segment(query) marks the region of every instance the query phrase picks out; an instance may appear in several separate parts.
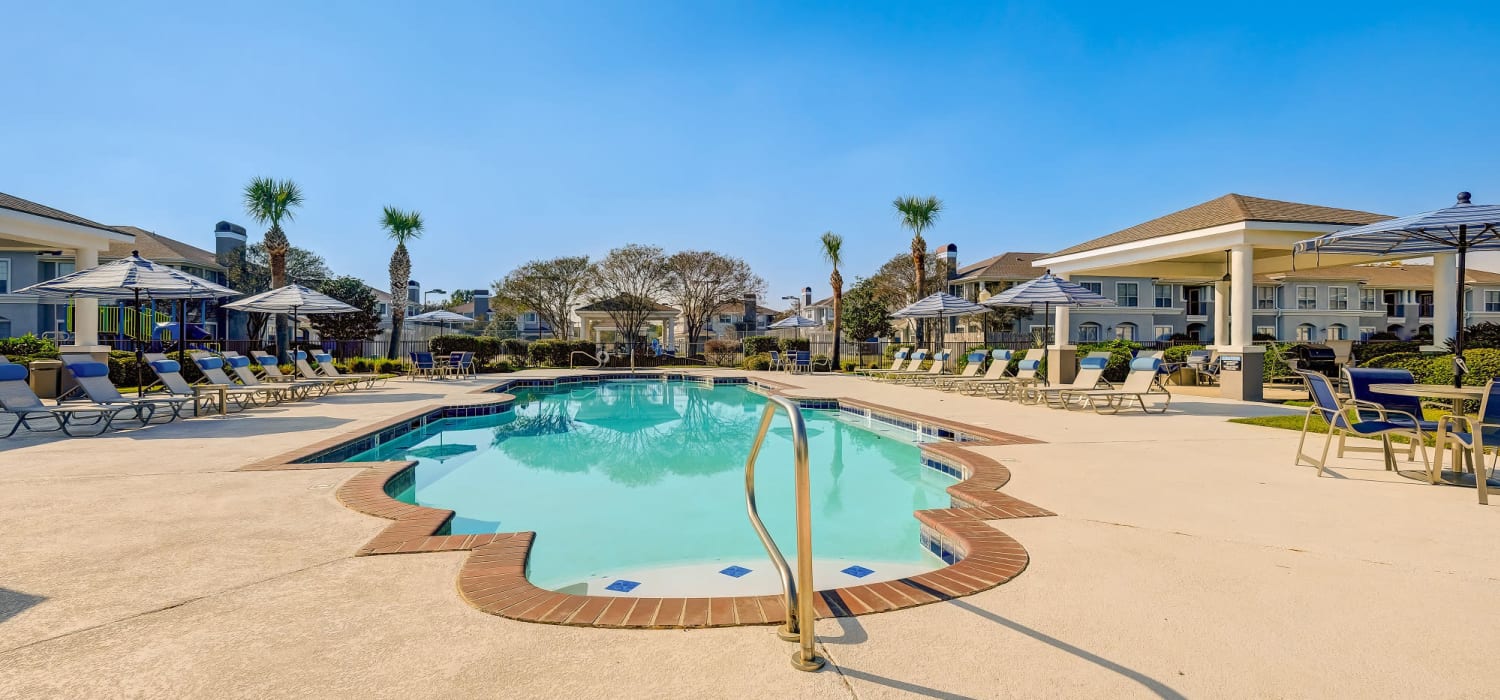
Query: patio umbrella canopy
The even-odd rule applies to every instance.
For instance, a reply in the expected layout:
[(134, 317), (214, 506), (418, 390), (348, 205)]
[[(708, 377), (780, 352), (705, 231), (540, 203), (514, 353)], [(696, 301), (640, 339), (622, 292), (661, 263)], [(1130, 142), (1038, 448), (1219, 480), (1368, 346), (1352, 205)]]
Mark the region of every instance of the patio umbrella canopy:
[(1370, 224), (1299, 242), (1294, 246), (1294, 253), (1359, 254), (1377, 256), (1413, 256), (1456, 253), (1457, 261), (1454, 387), (1461, 386), (1463, 375), (1468, 371), (1463, 359), (1465, 335), (1464, 316), (1464, 292), (1467, 251), (1500, 249), (1500, 205), (1473, 205), (1469, 192), (1459, 192), (1455, 206)]
[(800, 339), (800, 329), (804, 328), (817, 327), (821, 325), (817, 322), (800, 315), (794, 315), (776, 322), (770, 325), (769, 328), (776, 329), (780, 329), (791, 328), (796, 329), (796, 335)]
[(935, 318), (939, 320), (938, 328), (941, 334), (941, 320), (946, 317), (969, 315), (989, 312), (988, 308), (953, 295), (942, 292), (937, 292), (913, 303), (891, 314), (892, 319), (918, 319)]
[(359, 309), (331, 297), (298, 284), (292, 284), (250, 297), (223, 306), (226, 308), (249, 312), (278, 314), (287, 312), (292, 318), (292, 335), (295, 339), (300, 322), (297, 313), (336, 314), (359, 312)]
[[(132, 299), (136, 308), (140, 308), (142, 296), (149, 300), (170, 300), (205, 299), (238, 296), (240, 292), (187, 273), (140, 257), (138, 251), (132, 251), (130, 256), (101, 265), (81, 270), (18, 290), (16, 294), (29, 294), (44, 297), (84, 297), (106, 299)], [(142, 381), (143, 348), (138, 337), (135, 341), (138, 395), (143, 394)], [(185, 359), (185, 308), (179, 311), (179, 360)]]
[(1051, 328), (1050, 306), (1063, 306), (1104, 307), (1115, 305), (1113, 301), (1080, 285), (1058, 278), (1048, 271), (1041, 277), (1012, 287), (980, 303), (990, 307), (1024, 307), (1034, 309), (1039, 306), (1043, 309), (1044, 321), (1044, 345), (1050, 333)]
[(449, 311), (445, 310), (437, 310), (406, 318), (406, 320), (419, 323), (438, 323), (442, 324), (455, 323), (469, 323), (474, 321), (473, 318)]

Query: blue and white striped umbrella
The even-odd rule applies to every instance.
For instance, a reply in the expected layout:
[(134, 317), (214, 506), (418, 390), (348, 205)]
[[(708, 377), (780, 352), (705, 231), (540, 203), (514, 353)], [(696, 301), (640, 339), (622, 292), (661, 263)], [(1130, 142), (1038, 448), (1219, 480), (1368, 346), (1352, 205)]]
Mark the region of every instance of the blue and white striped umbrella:
[[(1361, 226), (1298, 242), (1294, 247), (1294, 253), (1334, 253), (1385, 256), (1414, 256), (1453, 253), (1457, 254), (1456, 300), (1465, 298), (1466, 256), (1469, 250), (1500, 249), (1500, 205), (1473, 205), (1469, 192), (1459, 192), (1455, 206)], [(1465, 335), (1463, 302), (1456, 305), (1455, 368), (1454, 387), (1461, 386), (1463, 374), (1467, 372), (1463, 357)]]
[(14, 293), (50, 297), (78, 297), (112, 299), (205, 299), (238, 296), (239, 292), (179, 270), (140, 257), (134, 250), (130, 256), (93, 267), (80, 270), (18, 290)]
[(940, 318), (986, 313), (989, 309), (961, 298), (942, 292), (938, 292), (915, 302), (891, 314), (892, 319)]
[(1015, 286), (982, 302), (985, 306), (998, 307), (1011, 307), (1042, 308), (1044, 321), (1043, 344), (1051, 335), (1051, 317), (1050, 310), (1052, 306), (1073, 306), (1096, 307), (1115, 306), (1113, 301), (1078, 284), (1064, 280), (1053, 275), (1048, 271), (1043, 276)]
[(792, 328), (807, 328), (820, 326), (821, 324), (811, 319), (798, 315), (794, 315), (770, 325), (769, 328), (777, 329)]

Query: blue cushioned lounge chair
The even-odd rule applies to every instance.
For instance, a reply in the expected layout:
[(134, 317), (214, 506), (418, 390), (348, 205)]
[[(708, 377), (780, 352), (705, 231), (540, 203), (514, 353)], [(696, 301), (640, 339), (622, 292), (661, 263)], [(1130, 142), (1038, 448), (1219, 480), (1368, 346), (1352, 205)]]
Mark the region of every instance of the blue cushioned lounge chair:
[[(46, 405), (32, 390), (27, 381), (28, 369), (23, 365), (0, 361), (0, 415), (10, 415), (16, 420), (2, 437), (9, 437), (23, 427), (32, 432), (48, 432), (60, 430), (69, 436), (98, 435), (110, 429), (114, 420), (122, 414), (127, 414), (145, 424), (154, 408), (150, 406), (140, 407), (128, 405)], [(98, 430), (87, 434), (74, 432), (77, 427), (94, 427)], [(80, 422), (81, 418), (92, 418), (91, 422)]]
[[(1414, 439), (1414, 443), (1423, 443), (1423, 434), (1421, 429), (1408, 423), (1403, 424), (1388, 420), (1388, 414), (1378, 406), (1357, 406), (1353, 403), (1341, 404), (1329, 379), (1320, 373), (1298, 370), (1308, 388), (1312, 403), (1307, 412), (1297, 450), (1296, 464), (1301, 465), (1306, 461), (1309, 465), (1317, 467), (1319, 476), (1323, 474), (1334, 434), (1338, 433), (1341, 438), (1346, 434), (1358, 437), (1378, 438), (1382, 441), (1386, 470), (1396, 471), (1394, 455), (1390, 448), (1389, 437), (1394, 434), (1406, 435)], [(1311, 420), (1314, 415), (1321, 417), (1330, 428), (1321, 453), (1316, 459), (1303, 451)], [(1424, 445), (1420, 448), (1425, 466), (1429, 462)]]
[[(1158, 357), (1139, 357), (1131, 361), (1128, 375), (1119, 387), (1110, 389), (1069, 389), (1059, 392), (1059, 400), (1070, 407), (1075, 400), (1080, 405), (1092, 408), (1095, 412), (1113, 414), (1134, 404), (1147, 413), (1165, 413), (1170, 404), (1171, 395), (1156, 379), (1164, 362)], [(1153, 412), (1146, 400), (1148, 396), (1154, 399), (1159, 397), (1163, 399), (1160, 407)]]
[(991, 351), (989, 361), (989, 366), (982, 375), (940, 378), (936, 383), (937, 387), (943, 390), (962, 390), (971, 385), (981, 385), (986, 382), (994, 382), (1007, 379), (1009, 364), (1012, 354), (1010, 350), (999, 349)]
[(182, 411), (193, 404), (194, 400), (190, 397), (154, 396), (130, 398), (121, 395), (109, 378), (109, 367), (104, 363), (64, 356), (65, 366), (89, 400), (98, 405), (121, 406), (130, 406), (142, 409), (147, 422), (159, 417), (165, 417), (165, 422), (170, 422), (182, 416)]
[[(1437, 450), (1430, 475), (1431, 482), (1437, 484), (1441, 475), (1445, 449), (1453, 449), (1454, 473), (1463, 471), (1466, 463), (1473, 468), (1479, 504), (1488, 505), (1488, 491), (1500, 487), (1500, 479), (1496, 476), (1496, 463), (1487, 469), (1484, 465), (1485, 450), (1496, 450), (1496, 462), (1500, 464), (1500, 385), (1492, 378), (1487, 385), (1477, 418), (1448, 414), (1439, 419)], [(1460, 460), (1460, 453), (1466, 453), (1467, 460)]]
[(292, 384), (264, 384), (257, 381), (249, 385), (236, 384), (226, 372), (226, 368), (232, 368), (236, 363), (248, 368), (248, 357), (221, 358), (205, 352), (194, 352), (190, 356), (208, 383), (212, 385), (229, 387), (236, 390), (255, 390), (262, 402), (269, 404), (305, 397), (305, 390)]
[[(201, 406), (215, 405), (218, 400), (218, 391), (200, 392), (181, 375), (181, 366), (177, 361), (168, 359), (163, 355), (147, 354), (148, 364), (158, 378), (158, 383), (169, 395), (195, 401), (195, 416)], [(238, 411), (256, 405), (259, 392), (254, 389), (236, 386), (223, 390), (227, 404), (223, 407), (227, 412), (231, 405)]]
[[(346, 374), (338, 370), (332, 357), (327, 353), (315, 353), (314, 358), (317, 363), (316, 369), (325, 377), (333, 379), (346, 379), (365, 382), (366, 388), (372, 388), (377, 381), (384, 382), (389, 376), (376, 373), (352, 373)], [(472, 372), (472, 358), (469, 364)], [(467, 353), (471, 357), (472, 353)]]

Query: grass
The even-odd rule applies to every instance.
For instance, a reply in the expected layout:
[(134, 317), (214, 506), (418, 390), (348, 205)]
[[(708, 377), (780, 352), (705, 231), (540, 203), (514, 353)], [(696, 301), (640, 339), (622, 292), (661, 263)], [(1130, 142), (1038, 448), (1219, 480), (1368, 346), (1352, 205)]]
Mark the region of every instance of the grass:
[[(1306, 414), (1293, 414), (1230, 419), (1228, 422), (1297, 431), (1302, 430)], [(1309, 432), (1324, 434), (1329, 432), (1327, 423), (1319, 416), (1315, 415), (1308, 427)], [(1424, 410), (1424, 419), (1435, 421), (1447, 412), (1442, 410), (1429, 408)], [(1304, 407), (1311, 405), (1310, 401), (1287, 401), (1282, 405)], [(1409, 438), (1397, 435), (1392, 437), (1392, 442), (1405, 443), (1409, 442)], [(1426, 445), (1435, 446), (1435, 436), (1425, 436)]]

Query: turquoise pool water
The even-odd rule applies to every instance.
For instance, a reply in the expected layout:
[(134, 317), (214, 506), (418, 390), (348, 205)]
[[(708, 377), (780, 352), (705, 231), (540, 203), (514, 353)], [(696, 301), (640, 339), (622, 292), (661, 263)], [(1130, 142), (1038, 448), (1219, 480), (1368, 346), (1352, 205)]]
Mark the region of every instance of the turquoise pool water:
[[(653, 381), (627, 381), (519, 391), (514, 412), (484, 417), (443, 419), (351, 460), (417, 460), (414, 485), (395, 497), (408, 503), (455, 510), (454, 534), (536, 531), (527, 574), (537, 586), (575, 592), (674, 595), (774, 592), (777, 586), (771, 563), (748, 521), (744, 504), (744, 463), (766, 400), (743, 386)], [(941, 567), (943, 562), (923, 548), (913, 510), (949, 506), (945, 489), (955, 479), (922, 465), (914, 433), (830, 410), (804, 410), (810, 441), (814, 547), (820, 588), (894, 578)], [(793, 470), (789, 425), (779, 413), (756, 466), (760, 513), (790, 561), (794, 556)]]

